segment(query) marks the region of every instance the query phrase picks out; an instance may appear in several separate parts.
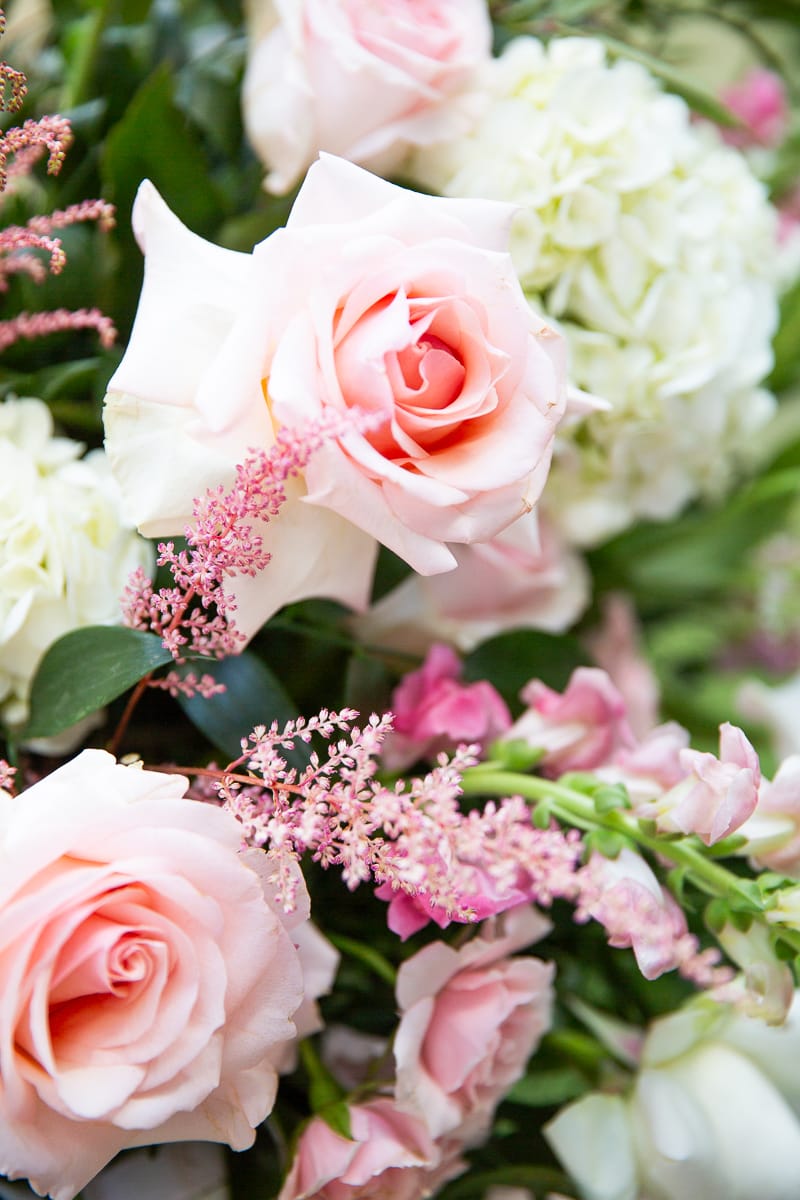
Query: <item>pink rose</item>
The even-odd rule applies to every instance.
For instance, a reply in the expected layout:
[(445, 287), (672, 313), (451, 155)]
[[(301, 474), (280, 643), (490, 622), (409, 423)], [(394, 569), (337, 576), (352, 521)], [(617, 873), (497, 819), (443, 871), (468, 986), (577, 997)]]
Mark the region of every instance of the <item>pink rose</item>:
[(487, 745), (511, 726), (511, 716), (505, 702), (493, 686), (485, 680), (466, 685), (460, 682), (463, 666), (457, 655), (447, 646), (435, 644), (430, 650), (422, 667), (407, 674), (393, 692), (390, 704), (394, 716), (393, 731), (385, 740), (382, 755), (384, 764), (389, 771), (400, 771), (422, 758), (434, 759), (442, 751), (453, 751), (461, 743)]
[(451, 572), (425, 577), (412, 573), (363, 615), (352, 619), (352, 627), (365, 642), (414, 653), (425, 653), (434, 641), (448, 642), (464, 653), (503, 631), (524, 628), (562, 633), (579, 619), (589, 601), (589, 575), (581, 558), (563, 543), (553, 526), (535, 513), (524, 515), (487, 542), (450, 546), (458, 566)]
[(721, 101), (743, 122), (744, 128), (728, 127), (721, 128), (722, 137), (728, 144), (743, 148), (755, 145), (777, 147), (783, 142), (788, 131), (790, 113), (785, 87), (779, 75), (764, 68), (755, 68), (737, 83), (725, 88), (721, 93)]
[(565, 396), (564, 340), (529, 309), (505, 250), (511, 209), (486, 201), (445, 200), (396, 188), (341, 160), (326, 157), (311, 167), (287, 225), (245, 256), (215, 248), (185, 231), (149, 185), (142, 185), (134, 212), (134, 226), (147, 254), (144, 289), (130, 345), (110, 385), (106, 416), (107, 448), (134, 520), (150, 535), (182, 532), (194, 495), (228, 478), (249, 447), (272, 444), (274, 422), (297, 427), (317, 418), (367, 411), (371, 426), (332, 438), (314, 455), (290, 501), (266, 530), (266, 545), (279, 561), (258, 576), (234, 581), (238, 626), (249, 634), (287, 600), (323, 594), (363, 608), (368, 594), (377, 538), (424, 575), (450, 570), (457, 562), (445, 543), (488, 540), (533, 506), (544, 484)]
[(552, 999), (551, 984), (554, 967), (535, 958), (509, 957), (514, 951), (545, 935), (550, 923), (529, 906), (513, 910), (497, 920), (495, 931), (486, 930), (458, 950), (440, 942), (432, 943), (404, 963), (398, 972), (397, 995), (401, 1016), (394, 1043), (397, 1072), (397, 1104), (422, 1117), (434, 1138), (457, 1133), (464, 1145), (474, 1144), (483, 1138), (495, 1107), (524, 1072), (528, 1058), (549, 1026)]
[(632, 746), (636, 743), (628, 721), (626, 702), (604, 670), (580, 667), (574, 671), (562, 695), (538, 680), (530, 681), (521, 692), (521, 699), (529, 706), (507, 733), (508, 740), (520, 739), (544, 751), (543, 765), (549, 775), (556, 776), (568, 771), (588, 771), (607, 763), (618, 750)]
[(321, 150), (332, 152), (385, 175), (395, 170), (411, 147), (443, 141), (467, 129), (477, 99), (468, 92), (479, 66), (491, 57), (492, 30), (484, 0), (258, 0), (250, 6), (250, 51), (243, 91), (244, 118), (251, 142), (270, 170), (265, 185), (273, 192), (288, 192)]
[(349, 1108), (352, 1141), (336, 1133), (319, 1117), (313, 1118), (302, 1133), (289, 1174), (277, 1200), (420, 1200), (433, 1194), (436, 1187), (463, 1170), (466, 1164), (448, 1157), (446, 1161), (420, 1120), (399, 1110), (391, 1099), (378, 1098)]
[(119, 765), (104, 751), (88, 750), (14, 799), (0, 792), (0, 970), (4, 983), (0, 1033), (3, 1049), (0, 1089), (0, 1171), (11, 1178), (28, 1177), (36, 1189), (69, 1200), (123, 1147), (182, 1140), (209, 1140), (245, 1149), (273, 1104), (277, 1080), (274, 1059), (295, 1032), (291, 1017), (303, 995), (298, 957), (282, 922), (265, 897), (259, 872), (264, 855), (239, 853), (241, 830), (234, 818), (219, 808), (185, 799), (186, 779)]

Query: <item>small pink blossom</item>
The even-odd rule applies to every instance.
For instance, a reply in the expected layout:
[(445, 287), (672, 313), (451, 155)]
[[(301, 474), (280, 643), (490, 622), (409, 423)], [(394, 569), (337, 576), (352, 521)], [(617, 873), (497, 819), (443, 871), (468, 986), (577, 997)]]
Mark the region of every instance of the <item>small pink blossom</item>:
[(676, 722), (668, 722), (655, 728), (640, 742), (632, 748), (620, 748), (613, 757), (610, 764), (596, 768), (597, 777), (609, 783), (622, 783), (626, 788), (637, 815), (650, 816), (647, 806), (685, 778), (686, 770), (681, 760), (681, 752), (689, 746), (689, 732)]
[(778, 147), (785, 139), (788, 129), (790, 113), (785, 86), (780, 76), (765, 68), (755, 68), (737, 83), (725, 88), (721, 93), (721, 101), (743, 122), (744, 128), (721, 128), (722, 137), (728, 144), (741, 148), (753, 146)]
[(727, 722), (720, 726), (720, 756), (688, 749), (680, 750), (680, 761), (686, 772), (685, 778), (653, 804), (653, 813), (645, 813), (644, 807), (639, 810), (641, 814), (654, 816), (660, 829), (667, 831), (695, 834), (707, 845), (712, 845), (736, 831), (753, 813), (757, 804), (761, 777), (758, 756), (743, 732)]
[[(474, 913), (474, 920), (481, 921), (534, 899), (537, 890), (531, 878), (522, 866), (517, 865), (502, 885), (486, 869), (476, 865), (462, 864), (462, 901)], [(413, 896), (386, 883), (375, 890), (376, 897), (389, 903), (387, 918), (388, 927), (404, 941), (423, 928), (432, 920), (444, 929), (452, 922), (448, 911), (433, 903), (424, 891)], [(465, 880), (471, 878), (468, 888)]]
[(618, 749), (635, 746), (635, 740), (629, 724), (625, 700), (604, 670), (581, 667), (574, 670), (563, 696), (538, 680), (531, 680), (520, 694), (528, 708), (506, 734), (508, 739), (521, 739), (544, 751), (543, 766), (548, 776), (555, 777), (567, 771), (591, 770), (608, 762)]
[(489, 681), (461, 684), (462, 662), (448, 646), (436, 643), (430, 650), (422, 667), (406, 675), (392, 694), (391, 707), (394, 715), (393, 730), (386, 739), (383, 751), (384, 764), (389, 771), (401, 771), (421, 759), (434, 759), (442, 751), (452, 751), (461, 743), (486, 746), (511, 726), (511, 716), (503, 699)]
[(399, 1110), (390, 1098), (377, 1098), (362, 1104), (351, 1105), (349, 1111), (352, 1141), (333, 1131), (321, 1117), (313, 1117), (301, 1135), (292, 1165), (277, 1200), (420, 1200), (433, 1194), (435, 1188), (461, 1172), (467, 1165), (455, 1159), (442, 1163), (442, 1154), (420, 1119)]
[(458, 950), (440, 942), (432, 943), (404, 963), (398, 972), (397, 995), (401, 1016), (394, 1043), (397, 1072), (396, 1092), (398, 1104), (421, 1117), (434, 1137), (455, 1134), (467, 1147), (483, 1140), (496, 1106), (525, 1069), (526, 1062), (550, 1024), (553, 966), (535, 958), (508, 956), (549, 932), (549, 923), (529, 905), (513, 910)]
[(684, 913), (669, 891), (663, 888), (644, 859), (632, 850), (624, 847), (615, 860), (594, 852), (582, 873), (584, 893), (576, 912), (576, 921), (593, 918), (605, 927), (610, 947), (632, 948), (639, 968), (646, 979), (654, 979), (665, 972), (678, 968), (683, 975), (704, 987), (728, 981), (731, 973), (714, 967), (720, 955), (716, 951), (699, 952), (697, 939), (688, 930)]

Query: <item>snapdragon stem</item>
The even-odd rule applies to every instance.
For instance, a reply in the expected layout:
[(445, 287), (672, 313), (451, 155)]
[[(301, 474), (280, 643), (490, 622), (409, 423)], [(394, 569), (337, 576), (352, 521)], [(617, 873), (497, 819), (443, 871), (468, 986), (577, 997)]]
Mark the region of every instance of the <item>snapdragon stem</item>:
[[(519, 796), (531, 802), (545, 802), (553, 817), (583, 831), (606, 830), (623, 835), (639, 846), (668, 860), (686, 871), (692, 883), (709, 896), (743, 903), (745, 911), (762, 920), (769, 904), (763, 900), (759, 903), (747, 881), (706, 856), (692, 838), (684, 836), (658, 836), (648, 832), (636, 817), (620, 808), (599, 814), (591, 796), (559, 783), (537, 776), (508, 771), (489, 762), (465, 770), (462, 779), (463, 792), (470, 795)], [(800, 952), (800, 931), (786, 924), (770, 921), (770, 927), (796, 954)]]

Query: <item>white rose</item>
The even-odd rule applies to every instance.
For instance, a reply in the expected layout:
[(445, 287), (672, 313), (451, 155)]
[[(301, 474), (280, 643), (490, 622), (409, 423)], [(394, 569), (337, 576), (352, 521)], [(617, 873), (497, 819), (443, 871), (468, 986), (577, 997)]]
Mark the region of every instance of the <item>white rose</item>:
[(800, 1089), (796, 1067), (800, 1044), (800, 1003), (796, 998), (785, 1025), (775, 1027), (753, 1018), (731, 1015), (731, 1010), (704, 1001), (654, 1023), (643, 1046), (639, 1073), (630, 1096), (591, 1094), (564, 1108), (546, 1128), (548, 1141), (578, 1183), (585, 1200), (701, 1200), (795, 1200), (800, 1193)]
[(149, 546), (121, 522), (119, 494), (102, 450), (80, 457), (83, 447), (70, 439), (54, 437), (49, 409), (37, 399), (8, 399), (0, 407), (0, 720), (10, 726), (19, 725), (27, 718), (30, 683), (41, 658), (50, 645), (69, 630), (88, 625), (120, 622), (120, 596), (130, 573), (136, 566), (149, 566), (152, 558)]

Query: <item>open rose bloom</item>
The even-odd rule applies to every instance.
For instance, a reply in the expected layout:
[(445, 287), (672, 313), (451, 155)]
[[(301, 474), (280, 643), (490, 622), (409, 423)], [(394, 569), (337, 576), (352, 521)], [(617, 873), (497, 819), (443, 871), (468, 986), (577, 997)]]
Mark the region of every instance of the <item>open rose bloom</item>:
[(544, 485), (566, 392), (563, 341), (525, 302), (506, 250), (511, 208), (491, 202), (441, 200), (394, 187), (343, 161), (324, 156), (310, 170), (286, 226), (244, 255), (219, 249), (192, 235), (174, 218), (150, 184), (142, 185), (133, 214), (136, 233), (146, 254), (145, 284), (130, 345), (110, 384), (106, 415), (107, 448), (132, 517), (144, 533), (156, 536), (183, 533), (195, 496), (230, 479), (250, 447), (270, 447), (276, 426), (298, 427), (327, 418), (355, 422), (317, 451), (279, 516), (262, 533), (280, 568), (232, 581), (238, 628), (250, 636), (281, 604), (320, 594), (359, 608), (367, 602), (377, 541), (387, 546), (423, 575), (453, 570), (457, 562), (447, 544), (489, 540), (533, 507)]
[(60, 1200), (70, 1200), (120, 1149), (169, 1141), (208, 1140), (245, 1149), (274, 1103), (277, 1081), (275, 1061), (296, 1030), (291, 1018), (302, 998), (302, 975), (297, 953), (282, 920), (265, 897), (259, 867), (265, 856), (256, 852), (239, 853), (242, 835), (235, 819), (218, 808), (184, 798), (186, 779), (120, 765), (104, 751), (88, 750), (15, 798), (0, 791), (0, 971), (2, 975), (0, 1118), (0, 1173), (11, 1178), (28, 1177), (36, 1190)]
[(253, 0), (248, 4), (250, 51), (243, 92), (243, 111), (248, 134), (258, 154), (271, 167), (265, 186), (276, 193), (289, 190), (321, 150), (332, 152), (384, 174), (396, 169), (411, 147), (431, 144), (466, 131), (478, 97), (470, 90), (479, 67), (490, 58), (492, 30), (484, 0), (282, 0)]

